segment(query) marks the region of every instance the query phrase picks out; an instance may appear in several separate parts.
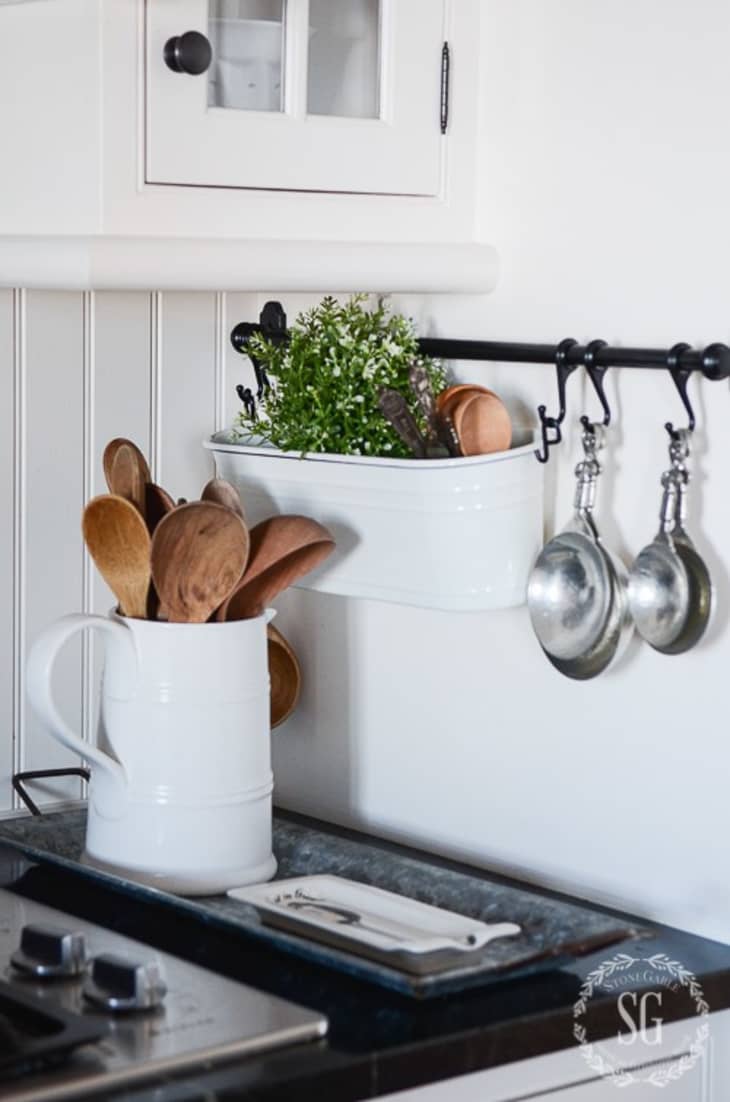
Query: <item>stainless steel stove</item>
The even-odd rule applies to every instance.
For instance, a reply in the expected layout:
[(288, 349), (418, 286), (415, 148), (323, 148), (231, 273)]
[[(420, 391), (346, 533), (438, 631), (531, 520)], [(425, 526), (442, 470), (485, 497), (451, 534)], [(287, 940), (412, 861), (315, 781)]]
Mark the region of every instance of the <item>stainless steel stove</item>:
[[(6, 888), (0, 888), (0, 1099), (4, 1102), (43, 1102), (47, 1100), (80, 1099), (89, 1094), (139, 1082), (162, 1073), (183, 1071), (322, 1037), (328, 1028), (324, 1016), (208, 971), (136, 941), (23, 896), (21, 887), (13, 886), (14, 877), (5, 877)], [(18, 886), (29, 862), (18, 856)]]

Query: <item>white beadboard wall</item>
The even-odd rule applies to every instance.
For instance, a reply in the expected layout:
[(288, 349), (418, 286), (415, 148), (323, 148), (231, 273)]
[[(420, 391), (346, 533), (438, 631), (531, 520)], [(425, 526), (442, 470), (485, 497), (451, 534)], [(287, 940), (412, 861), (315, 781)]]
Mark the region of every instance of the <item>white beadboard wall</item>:
[[(25, 697), (24, 658), (29, 644), (44, 626), (69, 611), (105, 611), (113, 602), (84, 550), (80, 528), (82, 503), (105, 489), (100, 457), (106, 441), (119, 434), (133, 438), (149, 455), (154, 477), (180, 496), (192, 496), (207, 480), (212, 464), (200, 444), (211, 429), (230, 423), (237, 400), (229, 372), (238, 366), (227, 339), (226, 305), (233, 299), (235, 316), (258, 316), (259, 298), (245, 295), (203, 294), (30, 292), (21, 289), (0, 292), (0, 382), (5, 399), (0, 408), (0, 501), (6, 520), (0, 536), (0, 814), (17, 810), (18, 803), (10, 785), (13, 771), (80, 765), (40, 729)], [(98, 681), (99, 663), (92, 636), (71, 643), (57, 664), (55, 692), (68, 720), (89, 739), (95, 728), (94, 687)], [(81, 790), (76, 779), (33, 784), (42, 805), (80, 796)]]

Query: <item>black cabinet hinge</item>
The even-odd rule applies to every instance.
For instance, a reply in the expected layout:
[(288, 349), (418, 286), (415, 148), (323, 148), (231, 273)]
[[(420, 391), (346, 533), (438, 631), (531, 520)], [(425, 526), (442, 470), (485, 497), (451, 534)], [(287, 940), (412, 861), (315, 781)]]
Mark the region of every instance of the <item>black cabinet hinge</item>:
[(450, 50), (448, 42), (444, 41), (442, 49), (441, 60), (440, 114), (440, 127), (442, 135), (447, 132), (449, 118), (450, 60)]

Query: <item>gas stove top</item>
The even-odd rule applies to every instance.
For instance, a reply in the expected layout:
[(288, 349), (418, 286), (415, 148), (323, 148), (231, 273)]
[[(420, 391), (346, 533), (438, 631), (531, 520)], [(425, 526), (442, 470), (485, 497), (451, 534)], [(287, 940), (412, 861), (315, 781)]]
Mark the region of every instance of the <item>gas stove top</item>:
[(324, 1036), (328, 1024), (323, 1016), (206, 970), (117, 933), (28, 898), (27, 885), (33, 866), (24, 858), (0, 847), (0, 930), (0, 1097), (3, 1102), (45, 1102), (81, 1098), (91, 1093), (129, 1085), (158, 1074), (182, 1071)]

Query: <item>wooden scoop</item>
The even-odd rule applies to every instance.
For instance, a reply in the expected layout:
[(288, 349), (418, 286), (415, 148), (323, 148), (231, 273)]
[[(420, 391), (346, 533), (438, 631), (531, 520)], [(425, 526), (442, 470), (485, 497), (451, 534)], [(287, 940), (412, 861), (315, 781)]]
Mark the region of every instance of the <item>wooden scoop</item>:
[(133, 503), (144, 516), (145, 509), (145, 486), (151, 479), (149, 467), (144, 456), (134, 443), (121, 437), (111, 441), (105, 449), (103, 460), (105, 476), (111, 493), (125, 498)]
[(278, 515), (261, 522), (251, 530), (251, 547), (248, 567), (238, 586), (217, 611), (216, 620), (237, 620), (261, 615), (271, 600), (290, 585), (322, 562), (334, 549), (335, 543), (331, 534), (326, 528), (310, 518), (294, 515)]
[(240, 580), (247, 563), (249, 551), (249, 534), (241, 519), (225, 507), (211, 502), (197, 502), (177, 507), (160, 521), (153, 535), (151, 553), (152, 575), (157, 592), (168, 619), (172, 622), (204, 623), (230, 594)]
[(511, 420), (505, 406), (495, 394), (478, 393), (467, 397), (458, 403), (453, 412), (453, 419), (463, 455), (468, 456), (487, 454), (510, 449), (512, 434)]
[(238, 515), (245, 522), (245, 513), (239, 492), (233, 485), (224, 479), (214, 478), (207, 483), (201, 494), (201, 500), (215, 502), (228, 508)]
[(281, 633), (271, 624), (267, 626), (268, 660), (271, 688), (270, 711), (270, 722), (272, 729), (284, 722), (293, 712), (298, 702), (301, 686), (301, 669), (296, 655), (291, 646)]
[(150, 537), (145, 522), (136, 507), (121, 496), (101, 495), (91, 500), (84, 509), (82, 527), (84, 539), (95, 564), (118, 600), (120, 613), (133, 618), (145, 618), (150, 577)]

